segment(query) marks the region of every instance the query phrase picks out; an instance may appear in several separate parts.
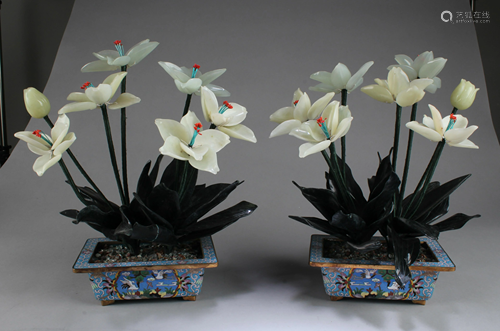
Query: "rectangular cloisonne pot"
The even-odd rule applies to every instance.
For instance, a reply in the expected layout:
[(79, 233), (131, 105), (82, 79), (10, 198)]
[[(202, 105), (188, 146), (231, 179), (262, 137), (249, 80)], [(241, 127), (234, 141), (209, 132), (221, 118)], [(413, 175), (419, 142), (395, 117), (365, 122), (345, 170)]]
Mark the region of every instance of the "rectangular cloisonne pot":
[(357, 298), (391, 300), (410, 300), (415, 303), (424, 305), (432, 296), (434, 289), (435, 283), (441, 271), (454, 271), (456, 267), (437, 241), (427, 238), (420, 238), (421, 242), (428, 246), (434, 255), (437, 262), (415, 262), (410, 267), (412, 278), (404, 287), (399, 287), (395, 280), (395, 269), (393, 261), (344, 260), (324, 257), (324, 244), (326, 240), (336, 238), (332, 236), (322, 235), (313, 235), (311, 239), (310, 254), (310, 266), (320, 267), (326, 292), (334, 302), (343, 298)]
[(73, 267), (73, 273), (88, 273), (93, 291), (96, 298), (103, 306), (111, 304), (118, 300), (133, 300), (181, 297), (185, 300), (195, 301), (201, 289), (205, 268), (213, 268), (219, 266), (211, 237), (207, 236), (200, 239), (201, 249), (203, 256), (199, 259), (168, 261), (133, 262), (113, 263), (109, 264), (103, 263), (89, 263), (90, 259), (100, 242), (118, 243), (106, 238), (100, 238), (88, 239)]

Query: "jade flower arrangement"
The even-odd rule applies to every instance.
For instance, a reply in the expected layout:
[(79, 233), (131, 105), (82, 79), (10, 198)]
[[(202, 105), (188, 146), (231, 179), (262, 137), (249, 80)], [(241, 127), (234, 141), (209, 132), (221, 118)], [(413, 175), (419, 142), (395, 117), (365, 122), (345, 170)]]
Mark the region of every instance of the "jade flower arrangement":
[[(59, 109), (55, 125), (49, 117), (51, 106), (49, 100), (35, 88), (29, 88), (24, 91), (25, 106), (32, 118), (43, 118), (50, 128), (50, 135), (41, 130), (16, 132), (15, 136), (27, 143), (29, 149), (38, 156), (32, 168), (40, 177), (53, 166), (59, 164), (71, 188), (84, 207), (79, 210), (72, 209), (64, 210), (61, 214), (72, 219), (74, 224), (85, 223), (110, 239), (120, 241), (127, 245), (133, 254), (138, 254), (140, 246), (151, 243), (161, 244), (169, 251), (182, 244), (216, 233), (241, 218), (249, 215), (258, 207), (254, 204), (244, 201), (206, 217), (207, 213), (224, 201), (231, 192), (243, 182), (237, 180), (231, 183), (197, 184), (198, 170), (216, 174), (220, 171), (216, 156), (234, 138), (256, 143), (254, 132), (242, 123), (247, 115), (246, 107), (225, 100), (220, 108), (216, 96), (229, 96), (228, 91), (211, 83), (227, 70), (220, 69), (201, 74), (197, 64), (189, 71), (167, 62), (158, 62), (175, 81), (176, 87), (187, 96), (179, 121), (171, 119), (155, 119), (155, 123), (163, 140), (158, 142), (159, 153), (154, 164), (147, 162), (138, 178), (134, 193), (130, 194), (128, 182), (127, 149), (127, 107), (140, 108), (140, 98), (126, 91), (128, 69), (144, 60), (159, 44), (145, 39), (126, 52), (120, 39), (114, 42), (115, 50), (106, 50), (94, 53), (98, 60), (82, 66), (81, 72), (120, 71), (109, 75), (102, 83), (95, 85), (87, 81), (81, 86), (82, 92), (71, 92), (66, 99), (70, 102)], [(110, 201), (91, 178), (70, 148), (75, 146), (76, 136), (70, 129), (69, 115), (74, 112), (101, 110), (107, 147), (119, 196), (120, 204)], [(121, 163), (117, 156), (108, 110), (119, 111), (121, 116), (120, 127)], [(63, 160), (66, 153), (90, 187), (77, 184)], [(201, 95), (200, 107), (206, 120), (205, 129), (198, 116), (190, 108), (193, 95)], [(163, 156), (174, 158), (158, 177)]]
[[(393, 253), (397, 285), (402, 287), (411, 280), (410, 266), (419, 256), (421, 247), (419, 237), (426, 236), (436, 240), (441, 232), (460, 228), (470, 220), (480, 216), (458, 213), (445, 219), (441, 219), (448, 211), (450, 196), (470, 175), (459, 177), (442, 184), (433, 178), (445, 145), (470, 149), (479, 148), (469, 138), (478, 127), (474, 125), (469, 126), (467, 118), (456, 112), (468, 109), (473, 104), (477, 90), (472, 83), (462, 80), (450, 97), (452, 110), (450, 115), (443, 117), (438, 109), (432, 105), (427, 106), (431, 113), (424, 113), (422, 122), (416, 121), (418, 105), (428, 91), (434, 93), (441, 85), (441, 80), (436, 76), (442, 71), (447, 60), (442, 58), (434, 58), (433, 52), (424, 52), (414, 60), (405, 55), (396, 55), (397, 65), (389, 65), (387, 79), (375, 79), (375, 84), (362, 87), (360, 91), (377, 101), (388, 104), (396, 103), (393, 143), (385, 157), (379, 157), (377, 170), (374, 176), (368, 179), (369, 196), (365, 197), (347, 162), (347, 136), (351, 125), (356, 125), (356, 119), (367, 118), (355, 109), (350, 109), (347, 100), (350, 93), (358, 87), (373, 62), (366, 62), (353, 76), (344, 64), (339, 63), (332, 72), (320, 71), (310, 76), (321, 84), (309, 88), (326, 94), (313, 103), (307, 94), (297, 89), (294, 94), (291, 106), (278, 109), (270, 116), (270, 120), (280, 124), (270, 133), (270, 138), (287, 134), (304, 141), (299, 147), (299, 157), (303, 158), (320, 153), (327, 164), (326, 188), (307, 188), (293, 182), (323, 217), (289, 216), (294, 220), (338, 238), (355, 251), (364, 252), (379, 249), (383, 243), (373, 237), (378, 232), (385, 237), (389, 252)], [(435, 150), (412, 193), (405, 195), (410, 167), (414, 133), (421, 135), (435, 145)], [(402, 174), (398, 176), (397, 169), (401, 130), (405, 107), (411, 107), (409, 118), (405, 125), (409, 130)], [(341, 94), (340, 101), (332, 100), (336, 94)]]

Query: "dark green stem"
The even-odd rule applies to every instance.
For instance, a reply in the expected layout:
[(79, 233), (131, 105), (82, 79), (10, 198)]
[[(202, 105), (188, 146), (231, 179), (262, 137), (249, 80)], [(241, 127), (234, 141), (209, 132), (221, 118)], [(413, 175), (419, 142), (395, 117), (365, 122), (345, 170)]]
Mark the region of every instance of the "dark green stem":
[[(342, 137), (341, 138), (341, 148), (342, 170), (342, 174), (345, 179), (345, 174), (346, 154), (346, 137), (344, 136)], [(341, 94), (341, 105), (346, 107), (347, 103), (347, 97), (348, 93), (346, 89), (342, 89)]]
[(185, 106), (184, 108), (183, 115), (184, 117), (187, 113), (189, 109), (189, 107), (191, 102), (192, 94), (188, 94), (185, 102)]
[(210, 129), (216, 129), (216, 125), (212, 123), (209, 128)]
[[(445, 139), (438, 143), (429, 163), (413, 194), (412, 199), (409, 204), (405, 214), (406, 218), (410, 219), (416, 212), (420, 206), (425, 196), (425, 194), (431, 181), (436, 168), (445, 145)], [(418, 200), (413, 208), (413, 204), (418, 195)], [(422, 188), (419, 193), (420, 186)]]
[(122, 185), (121, 184), (120, 176), (117, 164), (116, 156), (112, 137), (110, 124), (106, 105), (102, 105), (101, 107), (103, 119), (107, 140), (110, 157), (118, 189), (121, 200), (123, 205), (128, 205), (127, 201), (125, 198)]
[[(130, 202), (129, 192), (128, 185), (128, 178), (127, 155), (127, 137), (126, 126), (127, 120), (126, 109), (125, 107), (121, 109), (121, 142), (122, 170), (123, 188), (125, 200), (127, 204)], [(126, 92), (126, 81), (127, 77), (125, 76), (121, 83), (121, 92), (122, 94)], [(127, 72), (127, 65), (121, 67), (121, 72)]]
[(329, 167), (330, 173), (333, 177), (334, 182), (336, 183), (340, 194), (345, 206), (347, 212), (350, 210), (354, 210), (354, 204), (348, 191), (344, 180), (341, 175), (339, 166), (337, 160), (337, 156), (333, 142), (330, 146), (330, 158), (327, 153), (325, 149), (321, 152)]
[(454, 107), (452, 111), (452, 114), (456, 115), (455, 114), (457, 113), (458, 109)]
[[(399, 194), (397, 198), (396, 212), (396, 216), (400, 216), (402, 209), (402, 202), (404, 198), (405, 190), (407, 182), (409, 171), (411, 157), (414, 132), (413, 130), (409, 130), (408, 142), (405, 160), (402, 182)], [(413, 104), (410, 119), (410, 121), (415, 121), (417, 112), (418, 103)]]
[(67, 168), (63, 160), (61, 158), (58, 163), (59, 163), (64, 174), (78, 199), (86, 206), (88, 206), (88, 204), (85, 200), (81, 194)]
[(397, 160), (399, 144), (400, 132), (401, 118), (402, 108), (400, 105), (396, 104), (397, 105), (396, 110), (396, 117), (395, 124), (394, 137), (393, 150), (392, 167), (394, 172), (396, 172)]
[[(101, 191), (86, 172), (75, 156), (70, 149), (65, 150), (77, 168), (83, 176), (87, 181), (101, 197), (107, 203), (108, 207), (112, 208), (111, 204)], [(54, 125), (48, 116), (45, 116), (44, 119), (51, 129), (55, 126)]]

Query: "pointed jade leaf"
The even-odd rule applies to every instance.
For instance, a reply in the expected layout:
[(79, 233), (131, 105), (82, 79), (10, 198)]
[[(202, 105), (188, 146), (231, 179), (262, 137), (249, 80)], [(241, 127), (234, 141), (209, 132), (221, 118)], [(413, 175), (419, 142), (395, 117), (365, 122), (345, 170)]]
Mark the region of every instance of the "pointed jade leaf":
[(180, 207), (179, 198), (177, 192), (169, 189), (162, 183), (154, 187), (149, 196), (147, 200), (147, 204), (148, 208), (152, 210), (161, 217), (169, 222), (175, 228), (177, 223), (180, 216)]
[(60, 214), (69, 218), (76, 219), (78, 215), (79, 211), (74, 209), (70, 209), (62, 211), (61, 210)]
[(475, 214), (477, 215), (470, 216), (460, 213), (459, 213), (452, 216), (447, 219), (433, 225), (436, 228), (441, 232), (458, 229), (462, 228), (469, 220), (480, 217), (482, 215)]
[(335, 193), (330, 190), (325, 189), (311, 188), (305, 188), (300, 186), (294, 181), (291, 182), (300, 189), (304, 197), (324, 216), (327, 220), (332, 218), (333, 215), (338, 212), (341, 208), (340, 204)]
[(343, 240), (347, 241), (351, 240), (345, 235), (346, 232), (341, 229), (337, 229), (333, 227), (326, 221), (318, 218), (312, 217), (308, 217), (288, 216), (292, 219), (316, 229), (331, 235)]
[(169, 231), (174, 232), (174, 229), (172, 225), (165, 219), (156, 213), (147, 206), (138, 195), (134, 193), (135, 198), (139, 204), (143, 213), (149, 221), (150, 221), (151, 225), (158, 225), (168, 229)]
[(164, 244), (169, 245), (174, 245), (178, 242), (173, 232), (166, 228), (158, 225), (154, 225), (144, 226), (137, 223), (133, 225), (133, 231), (131, 235), (131, 239), (137, 239), (142, 241), (155, 242)]
[(86, 223), (94, 229), (102, 233), (107, 237), (111, 239), (116, 239), (114, 236), (114, 230), (118, 227), (122, 220), (120, 213), (115, 211), (107, 212), (102, 211), (97, 207), (92, 205), (82, 209), (78, 214), (77, 219), (77, 224), (81, 222)]
[(203, 237), (212, 235), (217, 232), (232, 224), (241, 218), (250, 215), (257, 207), (257, 205), (244, 201), (234, 205), (234, 206), (210, 216), (200, 221), (185, 229), (186, 235), (178, 239), (181, 241), (188, 241)]

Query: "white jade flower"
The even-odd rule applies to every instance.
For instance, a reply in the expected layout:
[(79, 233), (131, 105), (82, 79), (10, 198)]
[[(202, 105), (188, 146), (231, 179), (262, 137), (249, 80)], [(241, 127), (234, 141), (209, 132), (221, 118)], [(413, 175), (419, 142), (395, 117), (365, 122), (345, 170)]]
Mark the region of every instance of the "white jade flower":
[(140, 102), (141, 99), (130, 93), (123, 93), (112, 103), (108, 103), (114, 95), (124, 77), (127, 75), (127, 72), (119, 72), (109, 76), (100, 84), (96, 87), (93, 86), (88, 82), (81, 87), (85, 89), (85, 93), (77, 92), (73, 92), (68, 96), (67, 100), (76, 102), (65, 105), (59, 110), (59, 114), (95, 109), (103, 105), (108, 105), (108, 109), (117, 109), (126, 107)]
[(387, 68), (390, 70), (394, 67), (400, 67), (407, 75), (410, 81), (420, 78), (428, 78), (433, 80), (433, 83), (427, 86), (425, 90), (431, 93), (435, 93), (437, 89), (441, 87), (441, 80), (437, 76), (442, 70), (448, 60), (441, 57), (435, 59), (432, 51), (427, 51), (420, 54), (413, 61), (409, 56), (402, 54), (396, 55), (395, 59), (398, 65), (392, 65)]
[(137, 64), (142, 60), (158, 46), (159, 42), (150, 42), (148, 38), (133, 46), (127, 53), (125, 53), (120, 39), (114, 42), (116, 50), (105, 50), (92, 54), (99, 59), (87, 64), (81, 68), (81, 72), (89, 72), (112, 71), (119, 69), (123, 66), (130, 67)]
[(339, 101), (334, 101), (325, 108), (320, 119), (307, 121), (289, 133), (291, 135), (303, 140), (308, 141), (299, 147), (299, 157), (303, 158), (309, 155), (322, 151), (330, 146), (336, 140), (346, 135), (350, 128), (353, 118), (349, 109), (348, 106), (339, 106)]
[(309, 120), (313, 120), (318, 118), (335, 94), (332, 92), (327, 94), (311, 105), (310, 97), (306, 93), (302, 93), (301, 89), (297, 89), (294, 94), (294, 100), (292, 100), (292, 106), (282, 108), (273, 113), (270, 117), (270, 120), (274, 122), (281, 123), (270, 133), (270, 138), (290, 133), (294, 129), (298, 127), (303, 123)]
[(27, 142), (28, 148), (34, 153), (41, 156), (36, 159), (32, 169), (37, 173), (38, 176), (42, 176), (46, 170), (58, 162), (62, 158), (62, 153), (68, 149), (77, 138), (73, 132), (68, 133), (70, 122), (69, 118), (65, 114), (59, 115), (58, 119), (51, 131), (51, 135), (49, 136), (45, 134), (40, 130), (36, 130), (32, 132), (28, 131), (23, 131), (15, 133), (14, 136), (26, 142)]
[(219, 107), (215, 94), (206, 87), (204, 85), (201, 89), (201, 103), (205, 120), (210, 123), (212, 123), (221, 131), (232, 137), (256, 143), (256, 138), (252, 130), (241, 123), (246, 117), (247, 112), (246, 108), (236, 103), (228, 103), (226, 100), (221, 107)]
[(46, 96), (33, 87), (28, 87), (30, 88), (24, 89), (24, 101), (26, 109), (31, 116), (35, 118), (42, 118), (48, 115), (51, 108), (50, 103)]
[(474, 125), (467, 128), (468, 119), (460, 115), (450, 115), (442, 118), (441, 114), (434, 106), (429, 105), (432, 114), (432, 118), (425, 115), (424, 116), (422, 125), (416, 121), (413, 121), (406, 124), (406, 127), (435, 142), (440, 142), (444, 138), (447, 144), (451, 146), (466, 148), (472, 148), (476, 149), (479, 147), (472, 142), (468, 138), (478, 127)]
[(450, 101), (453, 106), (459, 110), (463, 110), (467, 109), (471, 106), (475, 99), (476, 94), (479, 89), (475, 87), (475, 85), (468, 81), (462, 79), (459, 85), (455, 89), (452, 93), (451, 98), (450, 96)]
[(420, 101), (425, 94), (424, 89), (428, 86), (433, 83), (433, 79), (416, 79), (411, 82), (405, 72), (400, 67), (394, 67), (389, 71), (387, 80), (375, 79), (376, 84), (366, 86), (361, 88), (361, 91), (373, 98), (379, 101), (387, 103), (391, 103), (395, 102), (402, 107), (410, 106)]
[(211, 83), (225, 72), (227, 69), (219, 69), (207, 72), (203, 74), (199, 71), (200, 65), (195, 64), (191, 70), (185, 67), (179, 67), (173, 63), (160, 61), (158, 62), (167, 73), (173, 78), (177, 88), (180, 91), (187, 94), (195, 94), (200, 95), (200, 90), (201, 86), (204, 86), (211, 90), (217, 97), (226, 97), (230, 95), (228, 91), (221, 87)]
[(164, 145), (160, 149), (161, 154), (170, 156), (179, 160), (188, 161), (194, 168), (216, 174), (219, 170), (216, 154), (219, 151), (230, 142), (229, 136), (222, 132), (211, 129), (202, 131), (202, 126), (199, 120), (193, 112), (189, 111), (186, 115), (182, 117), (180, 123), (176, 121), (168, 119), (156, 119), (155, 122), (164, 141)]
[(313, 74), (309, 77), (312, 79), (320, 82), (320, 84), (309, 88), (310, 90), (327, 93), (330, 92), (340, 93), (344, 89), (350, 92), (357, 88), (357, 87), (363, 83), (363, 76), (374, 63), (373, 61), (369, 61), (362, 66), (352, 77), (348, 67), (341, 63), (338, 63), (331, 73), (326, 71), (320, 71)]

